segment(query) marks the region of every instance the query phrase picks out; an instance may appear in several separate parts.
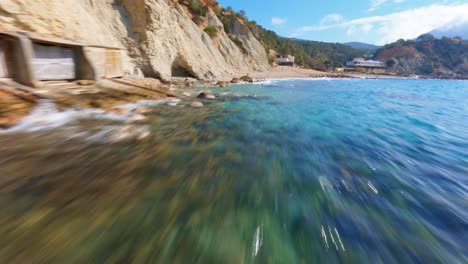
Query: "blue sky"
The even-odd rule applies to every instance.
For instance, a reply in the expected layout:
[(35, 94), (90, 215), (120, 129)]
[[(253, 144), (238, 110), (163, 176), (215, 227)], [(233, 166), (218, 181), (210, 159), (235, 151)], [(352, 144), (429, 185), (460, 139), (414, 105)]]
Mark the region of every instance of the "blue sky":
[(331, 42), (343, 42), (358, 41), (382, 45), (396, 40), (400, 38), (409, 39), (442, 27), (448, 28), (455, 25), (468, 22), (468, 0), (461, 1), (457, 0), (328, 0), (324, 1), (314, 0), (218, 0), (223, 7), (231, 6), (236, 10), (245, 10), (249, 19), (254, 20), (266, 28), (274, 31), (282, 36)]

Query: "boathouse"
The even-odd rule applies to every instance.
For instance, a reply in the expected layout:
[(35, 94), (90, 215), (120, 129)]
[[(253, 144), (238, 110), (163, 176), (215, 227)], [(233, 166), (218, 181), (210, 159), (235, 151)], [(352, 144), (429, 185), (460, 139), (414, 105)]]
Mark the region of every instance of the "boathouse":
[(26, 33), (31, 43), (33, 54), (31, 60), (34, 78), (39, 81), (64, 80), (95, 80), (95, 75), (93, 67), (90, 61), (88, 60), (84, 51), (85, 43), (62, 39), (47, 37), (42, 37), (32, 33)]
[(84, 49), (86, 44), (79, 42), (56, 38), (39, 36), (33, 33), (25, 32), (7, 32), (5, 33), (0, 33), (0, 43), (1, 47), (0, 58), (1, 75), (4, 78), (10, 78), (19, 83), (33, 87), (40, 86), (42, 81), (54, 81), (61, 80), (65, 81), (80, 80), (97, 80), (94, 67), (86, 56)]

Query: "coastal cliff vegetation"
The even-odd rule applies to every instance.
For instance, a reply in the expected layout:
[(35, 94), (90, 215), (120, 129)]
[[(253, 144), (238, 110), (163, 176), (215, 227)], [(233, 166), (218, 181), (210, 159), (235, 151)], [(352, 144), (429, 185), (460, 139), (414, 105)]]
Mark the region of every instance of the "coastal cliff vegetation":
[[(217, 1), (211, 0), (182, 0), (179, 2), (189, 7), (194, 16), (193, 20), (197, 23), (204, 20), (211, 8), (223, 25), (223, 29), (228, 35), (231, 40), (242, 50), (244, 54), (248, 54), (243, 42), (237, 37), (235, 33), (241, 31), (250, 31), (255, 37), (264, 47), (266, 52), (273, 50), (280, 54), (289, 54), (295, 56), (297, 64), (305, 67), (325, 71), (332, 67), (339, 67), (352, 58), (366, 56), (369, 52), (365, 50), (355, 49), (346, 45), (337, 43), (330, 43), (286, 38), (278, 35), (273, 31), (267, 29), (260, 25), (254, 20), (250, 20), (244, 10), (236, 11), (231, 7), (222, 8)], [(205, 28), (205, 31), (211, 36), (215, 34), (213, 28)], [(248, 27), (239, 31), (239, 23)]]
[(468, 41), (459, 37), (451, 38), (444, 37), (439, 40), (430, 34), (424, 34), (414, 40), (405, 40), (401, 39), (393, 43), (388, 44), (376, 51), (375, 57), (386, 64), (389, 69), (401, 74), (416, 74), (439, 78), (466, 78), (468, 75)]

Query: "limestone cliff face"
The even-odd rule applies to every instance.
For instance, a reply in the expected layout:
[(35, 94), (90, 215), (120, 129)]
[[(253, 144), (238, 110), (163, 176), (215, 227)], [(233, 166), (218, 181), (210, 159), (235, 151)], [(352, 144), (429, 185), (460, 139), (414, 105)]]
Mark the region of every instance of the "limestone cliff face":
[[(188, 8), (174, 0), (7, 0), (1, 0), (0, 5), (0, 31), (13, 30), (25, 30), (44, 35), (84, 41), (88, 43), (120, 47), (126, 49), (125, 67), (129, 74), (141, 73), (149, 77), (158, 77), (166, 81), (175, 76), (190, 76), (201, 79), (227, 79), (234, 75), (244, 74), (254, 70), (262, 70), (268, 67), (267, 54), (261, 44), (241, 21), (237, 21), (232, 34), (242, 42), (244, 49), (240, 48), (224, 31), (222, 23), (210, 8), (207, 13), (198, 23), (194, 23), (194, 18)], [(216, 28), (219, 33), (210, 37), (203, 29), (209, 25)]]

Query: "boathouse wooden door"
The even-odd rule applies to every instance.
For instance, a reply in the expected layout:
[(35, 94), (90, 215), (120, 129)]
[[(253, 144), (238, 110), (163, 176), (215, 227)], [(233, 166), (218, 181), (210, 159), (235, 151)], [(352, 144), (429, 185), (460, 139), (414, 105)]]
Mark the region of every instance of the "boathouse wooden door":
[(34, 43), (34, 50), (35, 56), (33, 62), (33, 66), (36, 76), (37, 80), (72, 80), (76, 79), (76, 68), (73, 49), (59, 46), (51, 46), (38, 44)]
[(123, 77), (124, 73), (123, 72), (123, 64), (122, 60), (123, 58), (123, 54), (122, 50), (115, 49), (111, 48), (99, 47), (88, 47), (85, 49), (88, 57), (93, 63), (96, 69), (98, 77), (114, 78)]
[(9, 48), (8, 41), (4, 40), (0, 40), (0, 78), (9, 78), (11, 77), (11, 73), (8, 66), (10, 64), (8, 60), (9, 57), (10, 59), (11, 54), (8, 54), (12, 51)]
[(107, 49), (105, 59), (106, 57), (105, 72), (105, 76), (111, 78), (121, 77), (123, 76), (122, 57), (122, 51), (120, 50)]

